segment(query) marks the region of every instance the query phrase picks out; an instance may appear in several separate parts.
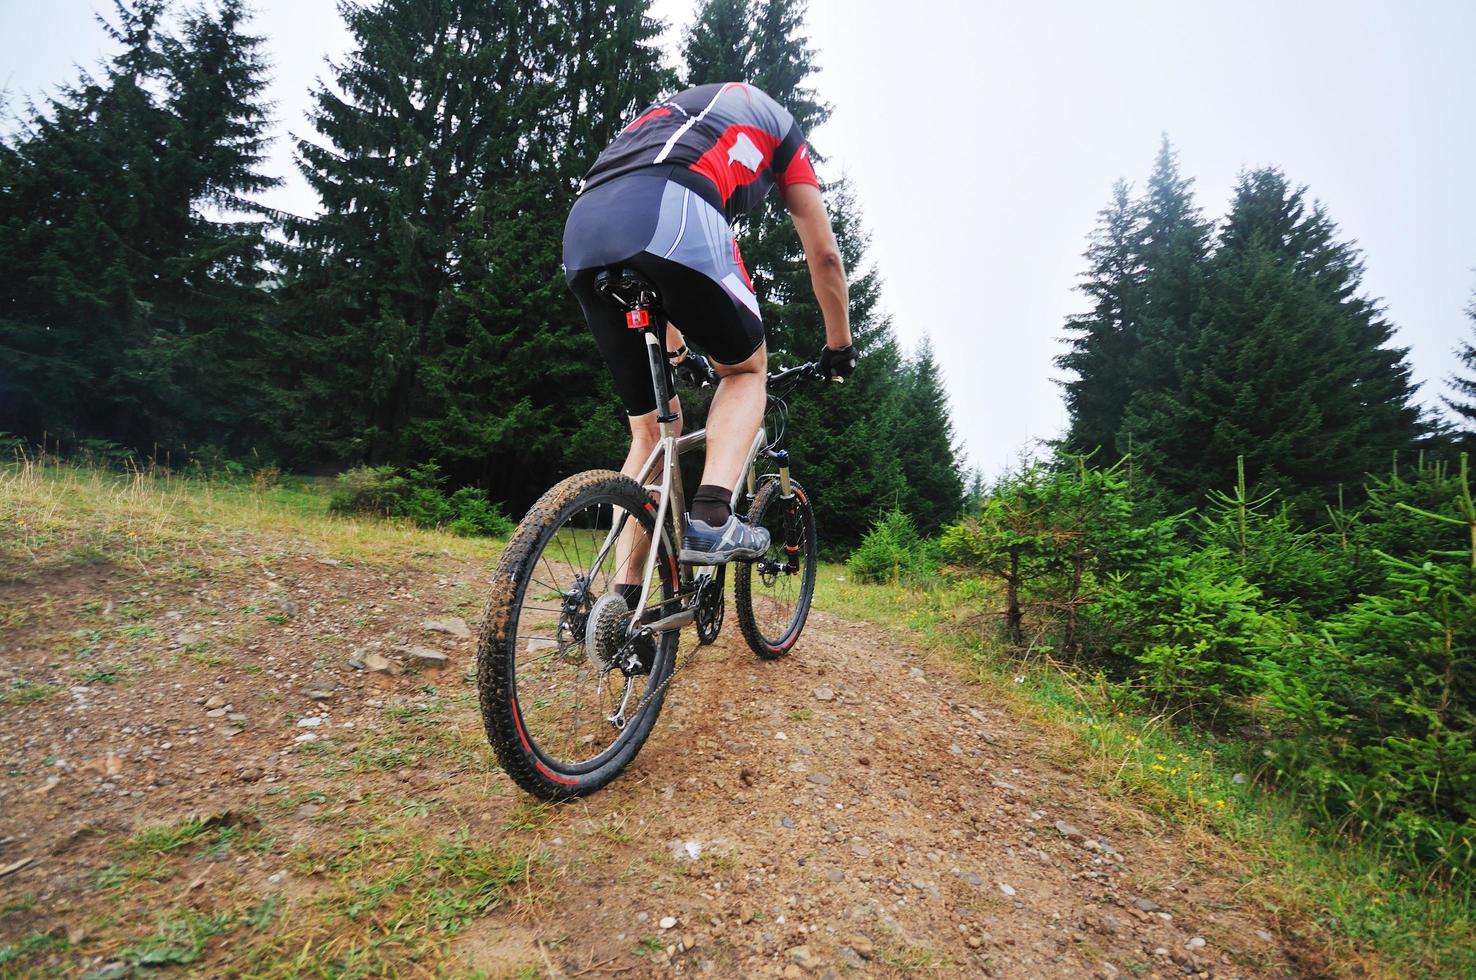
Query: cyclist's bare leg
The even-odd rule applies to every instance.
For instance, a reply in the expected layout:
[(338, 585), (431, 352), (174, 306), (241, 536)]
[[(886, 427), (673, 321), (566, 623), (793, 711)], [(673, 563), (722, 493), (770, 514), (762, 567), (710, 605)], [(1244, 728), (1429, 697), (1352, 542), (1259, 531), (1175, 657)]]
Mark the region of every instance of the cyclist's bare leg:
[[(660, 439), (660, 433), (656, 410), (644, 415), (628, 418), (633, 441), (621, 470), (622, 474), (640, 481), (642, 468)], [(617, 572), (615, 584), (639, 584), (646, 556), (646, 539), (634, 525), (628, 525), (617, 543), (616, 552)], [(675, 435), (680, 435), (682, 428), (680, 398), (673, 396), (672, 407), (678, 418), (673, 424)]]
[(748, 359), (735, 365), (712, 364), (721, 379), (708, 413), (705, 463), (701, 483), (732, 489), (737, 486), (755, 436), (762, 423), (766, 406), (767, 360), (766, 345), (762, 344)]

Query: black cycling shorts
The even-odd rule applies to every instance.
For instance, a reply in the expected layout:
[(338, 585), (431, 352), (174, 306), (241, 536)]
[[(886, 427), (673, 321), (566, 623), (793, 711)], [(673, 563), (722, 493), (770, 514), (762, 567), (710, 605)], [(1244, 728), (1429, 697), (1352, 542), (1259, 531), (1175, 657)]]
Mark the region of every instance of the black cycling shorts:
[(631, 267), (658, 285), (666, 314), (693, 345), (720, 364), (738, 364), (748, 359), (765, 341), (757, 301), (726, 217), (697, 189), (669, 179), (670, 167), (626, 174), (586, 190), (577, 200), (566, 222), (563, 246), (567, 281), (579, 302), (628, 415), (639, 416), (657, 409), (642, 332), (627, 328), (623, 311), (598, 297), (593, 281), (600, 270), (613, 266)]

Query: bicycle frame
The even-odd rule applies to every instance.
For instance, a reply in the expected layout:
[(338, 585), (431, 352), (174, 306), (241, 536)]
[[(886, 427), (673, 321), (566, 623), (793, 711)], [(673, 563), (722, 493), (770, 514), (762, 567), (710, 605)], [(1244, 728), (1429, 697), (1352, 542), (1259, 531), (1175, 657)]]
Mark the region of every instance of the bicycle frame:
[[(671, 394), (665, 369), (666, 357), (656, 324), (642, 327), (658, 406), (659, 439), (641, 468), (638, 482), (649, 488), (659, 475), (657, 508), (654, 525), (658, 534), (670, 533), (671, 546), (668, 556), (675, 566), (673, 578), (684, 593), (698, 574), (714, 574), (710, 565), (704, 573), (693, 574), (692, 566), (676, 561), (682, 547), (685, 527), (685, 500), (679, 461), (681, 455), (706, 445), (706, 428), (678, 436), (674, 428), (679, 416), (671, 411)], [(660, 548), (650, 547), (645, 558), (640, 595), (632, 610), (630, 628), (634, 631), (649, 599), (652, 575)], [(754, 462), (767, 443), (766, 431), (761, 425), (749, 449), (743, 471), (747, 474), (746, 485), (751, 494), (755, 484)], [(691, 608), (682, 608), (647, 626), (655, 633), (683, 627), (694, 620), (695, 614)], [(629, 517), (625, 515), (612, 523), (612, 527), (596, 556), (592, 568), (598, 568), (615, 545)], [(731, 504), (736, 512), (741, 498), (740, 487), (734, 488)], [(782, 470), (786, 484), (788, 474), (786, 465)]]

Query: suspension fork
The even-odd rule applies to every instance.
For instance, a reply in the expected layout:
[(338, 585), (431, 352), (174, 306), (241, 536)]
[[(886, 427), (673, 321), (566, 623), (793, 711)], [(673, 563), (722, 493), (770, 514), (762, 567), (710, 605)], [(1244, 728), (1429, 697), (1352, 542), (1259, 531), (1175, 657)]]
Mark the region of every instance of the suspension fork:
[[(797, 556), (801, 542), (802, 528), (796, 494), (791, 480), (788, 453), (784, 450), (765, 450), (762, 455), (777, 465), (782, 515), (783, 548), (785, 553), (784, 571), (792, 573), (798, 569)], [(750, 473), (750, 485), (752, 485), (752, 473)]]

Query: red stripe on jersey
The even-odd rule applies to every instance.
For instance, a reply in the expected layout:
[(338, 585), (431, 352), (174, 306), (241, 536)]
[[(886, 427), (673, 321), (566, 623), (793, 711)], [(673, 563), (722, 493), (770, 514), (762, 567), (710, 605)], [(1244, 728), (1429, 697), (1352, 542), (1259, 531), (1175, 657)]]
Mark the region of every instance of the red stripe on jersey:
[(753, 283), (744, 263), (736, 236), (732, 241), (734, 259), (750, 291), (754, 290)]
[(765, 169), (771, 167), (773, 154), (781, 139), (759, 127), (747, 125), (733, 125), (728, 127), (712, 148), (690, 166), (691, 170), (709, 178), (717, 186), (722, 202), (726, 205), (736, 188), (754, 182)]
[(659, 106), (642, 115), (636, 119), (626, 127), (625, 132), (632, 131), (650, 119), (670, 114), (671, 110), (665, 106)]
[(819, 188), (820, 184), (811, 163), (809, 149), (807, 143), (802, 143), (799, 149), (791, 160), (788, 166), (782, 174), (776, 174), (776, 182), (781, 190), (796, 184), (808, 184)]

